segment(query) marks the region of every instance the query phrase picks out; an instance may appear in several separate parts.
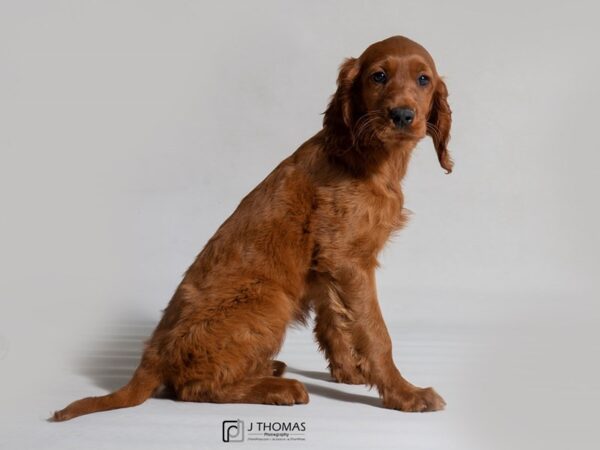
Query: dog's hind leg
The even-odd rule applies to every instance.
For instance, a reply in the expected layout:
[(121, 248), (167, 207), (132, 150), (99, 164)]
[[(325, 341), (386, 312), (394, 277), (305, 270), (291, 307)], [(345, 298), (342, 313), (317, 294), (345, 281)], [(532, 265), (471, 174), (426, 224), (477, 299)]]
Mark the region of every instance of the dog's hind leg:
[(263, 404), (282, 405), (305, 404), (309, 402), (309, 396), (304, 385), (297, 380), (270, 376), (243, 379), (237, 383), (215, 389), (214, 386), (209, 392), (205, 387), (205, 383), (192, 381), (185, 384), (178, 392), (178, 399), (185, 401), (191, 401), (221, 403), (244, 403)]
[(284, 363), (272, 359), (280, 349), (287, 325), (293, 316), (294, 305), (289, 295), (274, 283), (249, 277), (235, 283), (223, 283), (217, 292), (202, 292), (202, 298), (196, 299), (197, 292), (193, 286), (182, 289), (182, 301), (194, 302), (194, 312), (178, 319), (177, 325), (166, 332), (161, 343), (166, 370), (168, 374), (166, 382), (172, 384), (179, 400), (199, 402), (291, 404), (308, 402), (308, 396), (303, 385), (299, 381), (280, 378), (286, 367)]

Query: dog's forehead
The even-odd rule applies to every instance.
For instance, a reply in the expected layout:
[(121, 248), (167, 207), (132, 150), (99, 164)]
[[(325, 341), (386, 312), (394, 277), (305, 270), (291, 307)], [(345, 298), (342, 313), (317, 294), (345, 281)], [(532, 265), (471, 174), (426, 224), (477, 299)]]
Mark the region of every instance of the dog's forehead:
[(362, 63), (367, 65), (393, 56), (406, 57), (413, 55), (417, 55), (423, 58), (431, 67), (435, 72), (435, 64), (431, 56), (426, 49), (419, 44), (403, 36), (394, 36), (375, 43), (369, 46), (361, 55), (359, 59)]

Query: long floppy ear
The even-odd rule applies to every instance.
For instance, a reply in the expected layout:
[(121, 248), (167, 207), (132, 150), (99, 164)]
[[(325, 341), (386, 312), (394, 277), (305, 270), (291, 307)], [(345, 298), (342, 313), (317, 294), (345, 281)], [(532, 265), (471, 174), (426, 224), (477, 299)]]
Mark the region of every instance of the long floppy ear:
[(440, 164), (448, 173), (452, 172), (453, 162), (449, 154), (447, 146), (450, 138), (451, 118), (452, 113), (449, 105), (447, 101), (448, 93), (445, 83), (439, 78), (434, 94), (427, 124), (427, 134), (431, 136), (437, 153)]
[(353, 102), (352, 93), (355, 80), (359, 72), (359, 63), (357, 58), (349, 58), (344, 61), (340, 67), (337, 82), (337, 89), (330, 102), (324, 114), (323, 126), (328, 128), (338, 133), (342, 132), (351, 133), (353, 122)]

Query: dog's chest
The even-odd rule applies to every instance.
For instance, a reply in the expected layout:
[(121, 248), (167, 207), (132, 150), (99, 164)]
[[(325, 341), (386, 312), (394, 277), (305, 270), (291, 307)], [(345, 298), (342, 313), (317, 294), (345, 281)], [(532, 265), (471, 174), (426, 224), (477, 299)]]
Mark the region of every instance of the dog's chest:
[(358, 185), (324, 189), (318, 193), (318, 208), (314, 225), (314, 229), (318, 254), (313, 261), (313, 266), (321, 264), (329, 266), (332, 261), (336, 261), (340, 258), (344, 259), (371, 261), (375, 258), (393, 232), (403, 227), (408, 216), (402, 208), (403, 200), (400, 190)]

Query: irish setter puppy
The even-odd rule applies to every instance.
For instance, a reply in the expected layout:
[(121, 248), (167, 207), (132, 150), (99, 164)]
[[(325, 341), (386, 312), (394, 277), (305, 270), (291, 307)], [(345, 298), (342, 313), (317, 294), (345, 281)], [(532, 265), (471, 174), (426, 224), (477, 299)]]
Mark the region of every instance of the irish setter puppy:
[(316, 317), (315, 335), (328, 361), (332, 377), (339, 382), (375, 385), (386, 407), (406, 411), (431, 411), (443, 409), (445, 402), (432, 388), (417, 388), (402, 377), (392, 358), (392, 343), (380, 311), (375, 284), (376, 257), (392, 233), (406, 223), (400, 184), (417, 141), (431, 135), (441, 166), (449, 173), (453, 165), (447, 150), (451, 121), (446, 86), (438, 75), (434, 61), (422, 46), (404, 37), (395, 36), (369, 46), (359, 58), (349, 58), (342, 64), (335, 92), (324, 115), (323, 128), (286, 159), (243, 199), (238, 207), (211, 238), (186, 273), (145, 348), (140, 364), (129, 383), (112, 394), (78, 400), (52, 416), (59, 422), (92, 412), (139, 405), (161, 386), (166, 386), (182, 401), (228, 403), (235, 402), (286, 405), (307, 403), (310, 397), (301, 381), (281, 377), (286, 364), (272, 360), (281, 347), (287, 326), (294, 321), (304, 321), (312, 309)]

